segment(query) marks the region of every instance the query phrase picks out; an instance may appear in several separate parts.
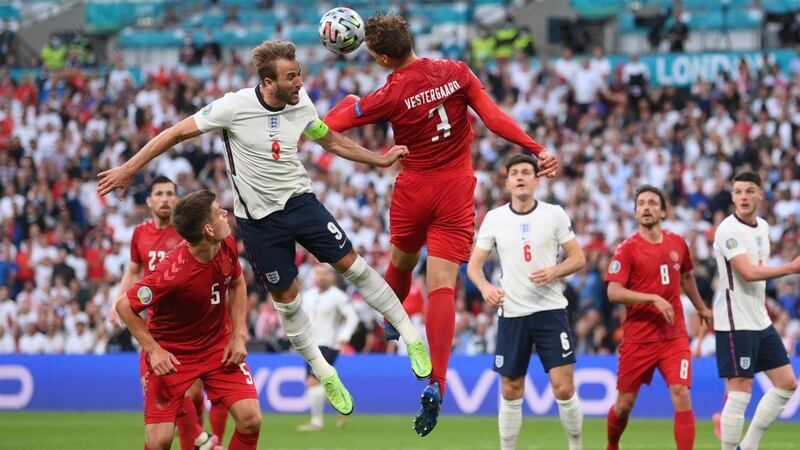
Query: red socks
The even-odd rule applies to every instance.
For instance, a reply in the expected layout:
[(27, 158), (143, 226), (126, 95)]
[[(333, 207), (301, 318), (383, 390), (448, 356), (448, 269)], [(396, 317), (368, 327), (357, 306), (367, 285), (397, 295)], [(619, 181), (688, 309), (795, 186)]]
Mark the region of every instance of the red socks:
[(390, 260), (384, 279), (398, 297), (401, 303), (405, 300), (409, 292), (412, 280), (412, 270), (407, 271), (396, 268)]
[(695, 437), (695, 418), (692, 410), (688, 410), (686, 411), (676, 411), (674, 415), (674, 436), (677, 446), (677, 450), (692, 450), (693, 448)]
[(627, 424), (628, 418), (618, 418), (616, 415), (612, 406), (609, 410), (607, 421), (607, 433), (608, 441), (607, 450), (618, 450), (619, 440)]
[(259, 433), (254, 433), (248, 434), (242, 433), (236, 430), (233, 435), (228, 447), (228, 450), (256, 450), (259, 436)]
[(426, 319), (426, 331), (431, 355), (433, 370), (430, 382), (438, 381), (443, 398), (446, 387), (445, 381), (454, 334), (455, 316), (454, 289), (444, 286), (429, 293), (429, 301)]
[(211, 424), (212, 433), (220, 439), (221, 443), (225, 432), (226, 423), (228, 414), (228, 408), (221, 402), (216, 404), (212, 404), (209, 415), (210, 424)]
[(176, 419), (180, 444), (182, 450), (194, 450), (195, 446), (195, 441), (202, 432), (202, 428), (198, 425), (197, 412), (192, 398), (184, 397), (183, 402), (183, 414), (179, 415)]

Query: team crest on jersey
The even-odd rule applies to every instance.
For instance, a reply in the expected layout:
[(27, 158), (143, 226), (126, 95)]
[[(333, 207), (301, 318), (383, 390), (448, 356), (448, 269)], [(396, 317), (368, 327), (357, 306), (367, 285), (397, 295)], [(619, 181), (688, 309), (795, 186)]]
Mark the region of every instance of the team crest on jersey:
[(671, 251), (670, 254), (670, 258), (675, 262), (679, 261), (679, 254), (675, 251)]
[(150, 288), (146, 286), (143, 286), (138, 289), (137, 293), (137, 297), (142, 305), (146, 305), (152, 302), (153, 296), (152, 292)]
[(756, 245), (760, 247), (762, 244), (762, 238), (761, 236), (757, 236), (755, 240), (756, 240)]
[(522, 223), (521, 226), (521, 232), (523, 236), (528, 235), (530, 232), (530, 224), (528, 223)]
[(608, 271), (609, 273), (614, 274), (619, 273), (621, 269), (621, 264), (619, 261), (615, 260), (609, 265)]
[(734, 238), (731, 238), (727, 239), (725, 244), (728, 249), (735, 249), (738, 245), (738, 241)]
[(268, 126), (270, 130), (278, 130), (278, 129), (280, 125), (280, 116), (278, 115), (271, 115), (269, 116), (268, 117)]
[(495, 355), (495, 366), (496, 368), (500, 368), (503, 366), (504, 362), (504, 356), (502, 355)]
[(277, 271), (273, 271), (266, 274), (266, 275), (268, 282), (272, 283), (274, 284), (279, 282), (280, 278), (279, 274)]
[(750, 357), (741, 357), (740, 360), (740, 367), (745, 370), (749, 369), (750, 367), (751, 361)]
[(207, 116), (211, 111), (213, 107), (213, 103), (214, 102), (210, 103), (202, 109), (202, 114), (203, 116)]

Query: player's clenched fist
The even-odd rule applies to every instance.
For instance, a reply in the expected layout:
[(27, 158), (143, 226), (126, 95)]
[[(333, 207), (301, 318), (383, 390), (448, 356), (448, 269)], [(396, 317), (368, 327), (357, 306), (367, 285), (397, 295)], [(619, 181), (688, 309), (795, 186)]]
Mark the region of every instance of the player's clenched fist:
[(503, 289), (490, 285), (480, 291), (484, 299), (490, 306), (494, 308), (498, 308), (502, 306), (503, 301), (504, 297), (504, 293)]
[(165, 350), (159, 346), (147, 353), (149, 364), (153, 371), (159, 376), (168, 375), (177, 372), (176, 366), (181, 364), (173, 354)]
[(675, 312), (673, 307), (670, 302), (659, 296), (655, 295), (655, 299), (653, 303), (656, 308), (660, 311), (669, 324), (672, 324), (674, 317)]
[(381, 157), (381, 161), (377, 165), (381, 167), (389, 167), (399, 160), (402, 160), (408, 153), (408, 148), (403, 145), (395, 145)]

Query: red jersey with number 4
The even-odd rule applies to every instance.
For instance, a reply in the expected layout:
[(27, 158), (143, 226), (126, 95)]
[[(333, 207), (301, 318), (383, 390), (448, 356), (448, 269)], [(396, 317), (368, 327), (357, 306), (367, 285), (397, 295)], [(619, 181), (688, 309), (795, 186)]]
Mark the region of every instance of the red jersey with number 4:
[(137, 226), (134, 230), (130, 247), (131, 255), (130, 260), (141, 265), (143, 269), (143, 277), (149, 275), (160, 261), (183, 240), (171, 224), (161, 229), (157, 228), (153, 219), (150, 219)]
[(404, 169), (413, 172), (472, 170), (470, 147), (474, 134), (468, 118), (467, 107), (472, 106), (490, 129), (508, 140), (538, 153), (541, 147), (521, 130), (486, 94), (480, 81), (464, 62), (438, 59), (419, 58), (405, 68), (390, 73), (385, 86), (353, 103), (343, 102), (327, 114), (324, 121), (328, 126), (336, 131), (342, 131), (367, 124), (388, 121), (392, 124), (395, 143), (409, 147), (409, 153), (402, 161)]
[(147, 326), (154, 339), (166, 350), (176, 355), (193, 355), (223, 349), (230, 339), (231, 331), (226, 295), (230, 282), (241, 275), (242, 270), (238, 258), (238, 248), (234, 237), (230, 236), (221, 243), (219, 251), (209, 263), (201, 263), (190, 254), (187, 243), (183, 242), (156, 266), (155, 270), (128, 290), (127, 295), (133, 309), (137, 313), (150, 307), (150, 315)]
[(688, 336), (686, 328), (681, 300), (681, 275), (693, 269), (690, 252), (684, 239), (676, 234), (664, 231), (662, 242), (657, 244), (648, 242), (637, 233), (624, 241), (618, 247), (604, 279), (608, 282), (618, 282), (626, 288), (637, 292), (655, 294), (670, 302), (675, 311), (674, 322), (670, 325), (656, 307), (650, 304), (627, 305), (626, 310), (627, 314), (623, 327), (624, 340), (630, 342), (653, 342)]

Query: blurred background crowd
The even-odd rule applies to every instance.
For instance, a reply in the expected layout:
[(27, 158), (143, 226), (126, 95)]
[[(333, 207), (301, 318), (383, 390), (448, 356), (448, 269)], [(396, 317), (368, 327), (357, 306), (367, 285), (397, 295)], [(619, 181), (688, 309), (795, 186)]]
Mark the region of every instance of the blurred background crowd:
[[(603, 277), (617, 244), (636, 231), (632, 193), (636, 185), (647, 183), (665, 190), (669, 203), (664, 228), (684, 236), (691, 250), (701, 296), (710, 305), (719, 285), (711, 248), (715, 228), (731, 210), (729, 178), (738, 171), (751, 168), (763, 176), (766, 196), (761, 214), (769, 223), (773, 251), (769, 264), (787, 263), (800, 252), (800, 48), (787, 69), (764, 59), (756, 68), (743, 58), (735, 69), (696, 81), (689, 87), (653, 86), (648, 68), (633, 54), (629, 62), (613, 65), (601, 47), (583, 41), (577, 49), (571, 35), (558, 56), (533, 60), (534, 44), (521, 27), (509, 42), (499, 31), (515, 26), (509, 19), (492, 28), (478, 28), (458, 50), (498, 104), (538, 141), (558, 156), (563, 169), (556, 179), (541, 182), (536, 198), (564, 206), (587, 257), (587, 268), (565, 280), (579, 354), (614, 354), (620, 342), (625, 308), (609, 304)], [(96, 173), (121, 164), (161, 131), (225, 93), (258, 84), (246, 52), (186, 39), (179, 52), (181, 62), (132, 71), (123, 52), (111, 51), (102, 65), (91, 42), (80, 33), (54, 35), (34, 58), (21, 62), (10, 49), (14, 41), (13, 22), (6, 21), (0, 34), (0, 242), (0, 353), (106, 353), (136, 350), (128, 331), (106, 320), (118, 293), (117, 285), (130, 258), (129, 244), (134, 226), (150, 216), (145, 203), (147, 182), (159, 174), (176, 181), (179, 196), (204, 187), (214, 190), (223, 206), (232, 210), (233, 195), (225, 172), (220, 135), (211, 133), (180, 144), (152, 163), (123, 198), (96, 195)], [(323, 151), (314, 141), (302, 140), (299, 150), (319, 198), (337, 218), (356, 248), (373, 267), (383, 271), (389, 262), (388, 208), (392, 185), (399, 168), (380, 169), (346, 161)], [(381, 86), (388, 75), (362, 51), (355, 59), (337, 60), (320, 49), (300, 53), (306, 67), (304, 83), (321, 117), (348, 93), (363, 95)], [(478, 183), (475, 194), (477, 228), (488, 210), (506, 203), (503, 162), (520, 150), (489, 132), (476, 115), (472, 157)], [(486, 306), (463, 268), (459, 283), (454, 353), (473, 355), (493, 352), (497, 313)], [(241, 250), (248, 285), (251, 350), (285, 351), (289, 348), (269, 296), (256, 281)], [(791, 356), (800, 353), (800, 276), (792, 276), (768, 283), (767, 306)], [(382, 322), (351, 287), (338, 279), (339, 287), (351, 294), (361, 321), (344, 353), (404, 351), (384, 343)], [(392, 130), (386, 123), (351, 131), (349, 135), (371, 150), (383, 151), (392, 145)], [(714, 354), (713, 331), (703, 330), (687, 299), (683, 306), (696, 355)], [(424, 332), (425, 299), (423, 256), (410, 297), (416, 322)], [(299, 278), (305, 289), (313, 288), (314, 257), (298, 247)], [(421, 56), (454, 56), (445, 43), (418, 49)], [(500, 267), (495, 259), (486, 266), (489, 279), (499, 283)], [(37, 66), (37, 70), (12, 77), (14, 67)], [(279, 27), (272, 37), (292, 37)], [(177, 19), (168, 14), (159, 24)]]

